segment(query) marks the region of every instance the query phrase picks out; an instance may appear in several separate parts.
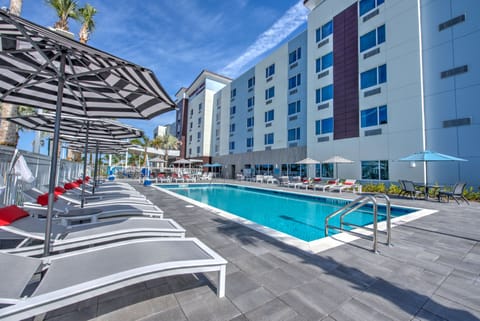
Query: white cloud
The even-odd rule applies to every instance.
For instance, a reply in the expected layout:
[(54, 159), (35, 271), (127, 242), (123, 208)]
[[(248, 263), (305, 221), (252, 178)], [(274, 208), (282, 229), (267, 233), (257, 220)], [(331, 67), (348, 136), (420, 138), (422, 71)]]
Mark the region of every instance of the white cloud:
[(278, 45), (307, 20), (308, 9), (305, 8), (303, 4), (303, 0), (300, 0), (297, 4), (292, 7), (277, 21), (267, 30), (260, 35), (253, 44), (248, 47), (245, 52), (222, 69), (219, 73), (233, 78), (239, 74), (247, 64), (248, 64), (264, 53)]

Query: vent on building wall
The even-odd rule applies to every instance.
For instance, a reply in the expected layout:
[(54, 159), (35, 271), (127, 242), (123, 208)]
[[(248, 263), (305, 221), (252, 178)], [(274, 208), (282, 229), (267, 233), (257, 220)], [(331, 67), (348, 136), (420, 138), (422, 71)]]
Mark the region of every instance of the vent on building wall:
[(471, 125), (472, 119), (471, 117), (466, 117), (468, 118), (462, 118), (449, 120), (443, 121), (443, 127), (445, 128), (461, 126), (467, 125)]
[(272, 99), (270, 99), (266, 101), (265, 104), (271, 104), (272, 103)]
[(271, 127), (272, 125), (271, 121), (270, 123), (266, 123), (265, 127)]
[(377, 129), (367, 130), (364, 132), (365, 136), (369, 136), (380, 135), (382, 134), (382, 129), (380, 128)]
[(292, 69), (298, 66), (298, 62), (296, 62), (292, 64), (288, 67), (291, 69)]
[(453, 26), (459, 23), (464, 22), (466, 17), (465, 14), (462, 14), (447, 21), (443, 23), (439, 24), (439, 31), (441, 31), (445, 29)]
[(329, 103), (328, 102), (326, 103), (322, 103), (324, 104), (317, 105), (317, 110), (321, 110), (325, 109), (329, 107)]
[(269, 146), (264, 148), (266, 149), (264, 150), (271, 150), (271, 147)]
[(378, 15), (379, 14), (379, 10), (377, 7), (377, 9), (368, 14), (369, 15), (364, 16), (362, 21), (365, 22)]
[(445, 78), (468, 72), (468, 65), (464, 65), (459, 67), (454, 68), (441, 72), (441, 78)]
[(325, 142), (330, 140), (330, 137), (328, 136), (322, 136), (324, 137), (319, 137), (317, 138), (317, 142)]
[(289, 147), (297, 147), (298, 145), (298, 143), (291, 143), (290, 142)]
[(380, 87), (370, 90), (364, 92), (364, 97), (368, 97), (373, 95), (380, 94), (381, 92), (381, 87)]
[(329, 43), (329, 39), (331, 38), (327, 38), (323, 40), (318, 43), (317, 48), (319, 48)]
[(274, 77), (268, 77), (266, 80), (266, 82), (270, 82), (273, 78)]
[(296, 89), (292, 90), (289, 92), (289, 95), (292, 95), (297, 93), (299, 91)]
[(322, 72), (317, 75), (317, 79), (319, 79), (324, 77), (328, 75), (329, 75), (329, 70), (326, 70)]
[(289, 116), (289, 121), (297, 120), (298, 117), (296, 116), (291, 116), (290, 118)]
[(368, 52), (363, 55), (363, 58), (366, 59), (375, 55), (379, 54), (380, 52), (380, 48), (376, 48)]

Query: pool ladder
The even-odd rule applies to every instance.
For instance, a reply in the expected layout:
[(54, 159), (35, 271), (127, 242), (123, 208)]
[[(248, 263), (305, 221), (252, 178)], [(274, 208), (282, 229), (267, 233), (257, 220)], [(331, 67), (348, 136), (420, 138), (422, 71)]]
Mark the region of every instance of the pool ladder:
[[(387, 234), (387, 239), (386, 243), (389, 247), (391, 244), (391, 205), (390, 198), (384, 194), (370, 194), (368, 195), (363, 195), (354, 200), (338, 210), (329, 215), (325, 219), (325, 236), (328, 236), (329, 229), (333, 229), (348, 233), (364, 239), (369, 239), (373, 241), (373, 252), (377, 253), (377, 244), (378, 240), (377, 233)], [(347, 215), (357, 210), (370, 203), (373, 204), (373, 214), (369, 213), (363, 213), (366, 215), (373, 215), (373, 228), (346, 222), (344, 220)], [(386, 203), (386, 221), (387, 227), (386, 231), (378, 231), (378, 209), (377, 198), (384, 198)], [(345, 227), (353, 227), (373, 232), (373, 235), (367, 235), (345, 229)], [(329, 219), (340, 215), (340, 226), (329, 225)]]

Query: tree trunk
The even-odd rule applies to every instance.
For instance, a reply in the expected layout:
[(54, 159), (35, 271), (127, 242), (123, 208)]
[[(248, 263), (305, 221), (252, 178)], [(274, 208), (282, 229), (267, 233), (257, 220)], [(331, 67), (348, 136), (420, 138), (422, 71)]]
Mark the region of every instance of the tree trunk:
[[(2, 119), (0, 129), (0, 145), (16, 147), (18, 142), (18, 137), (17, 128), (16, 124)], [(3, 103), (1, 108), (1, 114), (2, 118), (7, 117), (14, 117), (18, 115), (18, 107), (14, 105), (6, 103)]]
[[(16, 147), (18, 142), (18, 138), (17, 127), (14, 123), (6, 121), (1, 121), (0, 132), (0, 145), (3, 145)], [(11, 104), (7, 103), (3, 103), (1, 107), (1, 117), (14, 117), (18, 115), (18, 106)], [(23, 0), (11, 0), (9, 10), (12, 15), (20, 16), (23, 2)]]

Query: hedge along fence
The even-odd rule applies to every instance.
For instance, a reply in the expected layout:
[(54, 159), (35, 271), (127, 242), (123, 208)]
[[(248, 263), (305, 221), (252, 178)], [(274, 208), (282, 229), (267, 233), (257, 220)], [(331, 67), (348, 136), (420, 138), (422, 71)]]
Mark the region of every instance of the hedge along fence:
[[(384, 183), (368, 183), (362, 186), (362, 191), (365, 192), (378, 193), (382, 193), (392, 195), (397, 195), (401, 192), (401, 188), (398, 184), (392, 183), (387, 187)], [(480, 187), (475, 188), (472, 186), (467, 186), (464, 191), (463, 195), (469, 200), (476, 201), (480, 201)], [(431, 188), (429, 192), (429, 197), (435, 197), (434, 193), (435, 193), (439, 190)], [(450, 190), (449, 191), (453, 190), (453, 186), (444, 188), (442, 189), (446, 190)]]

